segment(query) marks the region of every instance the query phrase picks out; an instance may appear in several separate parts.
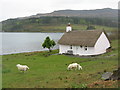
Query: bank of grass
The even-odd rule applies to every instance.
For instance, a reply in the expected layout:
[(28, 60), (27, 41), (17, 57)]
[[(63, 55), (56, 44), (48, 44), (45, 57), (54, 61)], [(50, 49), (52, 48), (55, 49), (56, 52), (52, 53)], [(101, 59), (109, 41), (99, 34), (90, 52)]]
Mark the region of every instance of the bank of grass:
[[(92, 86), (94, 84), (91, 84), (97, 81), (106, 82), (101, 80), (101, 74), (105, 73), (103, 72), (105, 71), (109, 71), (111, 72), (118, 67), (118, 47), (117, 40), (113, 40), (112, 43), (114, 49), (110, 52), (99, 56), (91, 57), (78, 57), (62, 55), (55, 55), (53, 54), (58, 53), (58, 50), (54, 50), (50, 53), (46, 51), (40, 52), (23, 53), (19, 54), (3, 55), (2, 59), (3, 59), (2, 65), (3, 67), (3, 72), (2, 70), (3, 76), (3, 80), (2, 85), (3, 83), (3, 88), (85, 88), (87, 87), (88, 88)], [(77, 70), (67, 71), (67, 67), (71, 62), (76, 62), (80, 64), (83, 68), (84, 69), (79, 71)], [(25, 64), (29, 66), (31, 68), (26, 73), (22, 73), (17, 70), (16, 64), (19, 64)], [(102, 85), (97, 84), (98, 89), (99, 88), (103, 87), (104, 88), (117, 88), (117, 80), (114, 84), (110, 85), (106, 85), (102, 84)], [(95, 85), (93, 86), (94, 88), (95, 86)]]
[[(65, 32), (66, 28), (66, 25), (61, 25), (63, 24), (59, 25), (38, 25), (34, 24), (36, 25), (33, 24), (32, 26), (30, 25), (23, 26), (27, 29), (26, 30), (30, 31), (28, 30), (33, 30), (33, 33), (35, 31), (34, 28), (35, 27), (38, 32)], [(104, 30), (103, 29), (106, 31), (116, 31), (117, 29), (117, 27), (111, 27), (96, 25), (92, 25), (95, 26), (96, 29)], [(75, 30), (86, 30), (87, 29), (87, 25), (77, 24), (71, 24), (71, 25), (74, 31)]]

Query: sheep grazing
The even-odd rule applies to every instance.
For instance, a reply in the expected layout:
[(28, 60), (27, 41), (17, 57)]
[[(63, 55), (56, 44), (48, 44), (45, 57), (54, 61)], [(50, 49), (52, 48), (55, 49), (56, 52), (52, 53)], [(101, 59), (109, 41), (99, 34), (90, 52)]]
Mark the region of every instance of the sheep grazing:
[(24, 72), (28, 70), (30, 68), (26, 65), (22, 65), (18, 64), (16, 65), (19, 71), (23, 71)]
[(80, 65), (76, 63), (71, 63), (73, 64), (69, 64), (69, 67), (68, 65), (67, 70), (70, 70), (75, 69), (76, 71), (76, 69), (80, 70), (81, 69), (82, 71), (82, 66), (80, 66)]

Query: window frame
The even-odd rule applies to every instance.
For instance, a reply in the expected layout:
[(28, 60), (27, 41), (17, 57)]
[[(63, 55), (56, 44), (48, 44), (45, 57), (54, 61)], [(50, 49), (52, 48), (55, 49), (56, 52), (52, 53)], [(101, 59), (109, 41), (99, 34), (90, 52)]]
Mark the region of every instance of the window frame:
[(86, 52), (88, 50), (87, 46), (85, 46), (84, 49)]
[(81, 48), (84, 46), (80, 45), (80, 49)]

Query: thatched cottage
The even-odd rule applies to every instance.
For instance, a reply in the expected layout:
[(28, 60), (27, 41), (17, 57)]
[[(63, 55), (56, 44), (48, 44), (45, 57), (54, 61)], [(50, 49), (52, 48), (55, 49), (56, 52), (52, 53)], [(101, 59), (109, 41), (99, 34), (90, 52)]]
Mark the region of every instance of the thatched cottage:
[(72, 31), (72, 27), (71, 29), (69, 24), (68, 26), (70, 28), (66, 28), (66, 32), (61, 38), (58, 42), (59, 46), (59, 53), (62, 54), (70, 54), (83, 56), (92, 55), (97, 55), (105, 53), (108, 48), (110, 48), (110, 42), (106, 33), (104, 32), (106, 31), (96, 30), (88, 30)]

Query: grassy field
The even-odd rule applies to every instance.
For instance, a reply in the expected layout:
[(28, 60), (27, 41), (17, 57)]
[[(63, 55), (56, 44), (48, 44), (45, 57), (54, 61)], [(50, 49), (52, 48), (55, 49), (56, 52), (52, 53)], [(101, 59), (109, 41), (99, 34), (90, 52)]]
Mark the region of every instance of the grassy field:
[[(101, 80), (101, 73), (102, 75), (105, 71), (109, 71), (111, 72), (116, 69), (117, 69), (118, 65), (118, 43), (117, 45), (118, 40), (113, 40), (112, 42), (113, 50), (110, 52), (99, 56), (91, 57), (80, 57), (61, 55), (55, 55), (53, 54), (58, 53), (58, 50), (55, 50), (50, 53), (45, 51), (41, 52), (22, 53), (20, 54), (3, 55), (2, 60), (3, 72), (2, 70), (3, 76), (3, 80), (2, 82), (3, 88), (91, 88), (95, 87), (100, 88), (117, 88), (118, 86), (117, 81), (105, 81)], [(67, 67), (71, 62), (76, 62), (80, 64), (83, 68), (84, 69), (79, 71), (77, 70), (67, 71)], [(22, 73), (17, 70), (16, 64), (19, 64), (25, 64), (29, 66), (31, 68), (26, 73)]]
[[(31, 27), (31, 25), (27, 25), (23, 27), (27, 29), (26, 30), (28, 29), (29, 31), (29, 29), (34, 30), (34, 27), (36, 27), (36, 30), (41, 30), (38, 32), (65, 32), (66, 28), (66, 25), (38, 25), (34, 24), (36, 25), (33, 24)], [(96, 30), (97, 29), (103, 30), (103, 27), (105, 31), (113, 31), (117, 30), (117, 28), (104, 26), (96, 25), (92, 25), (95, 26)], [(75, 30), (86, 30), (87, 29), (87, 25), (76, 24), (72, 24), (74, 25), (71, 25), (74, 31)]]

